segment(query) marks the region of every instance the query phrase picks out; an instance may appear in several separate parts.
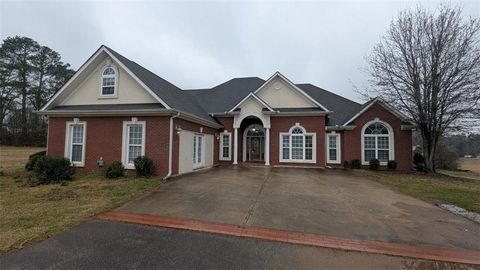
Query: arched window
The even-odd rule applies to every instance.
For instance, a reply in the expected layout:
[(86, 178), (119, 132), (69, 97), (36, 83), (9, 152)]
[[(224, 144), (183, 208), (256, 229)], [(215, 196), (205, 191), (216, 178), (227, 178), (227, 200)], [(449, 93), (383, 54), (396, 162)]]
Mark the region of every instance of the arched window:
[(374, 122), (370, 122), (365, 125), (363, 129), (362, 136), (362, 160), (363, 164), (368, 164), (370, 160), (374, 159), (378, 159), (382, 165), (387, 163), (389, 160), (393, 159), (393, 133), (387, 123), (376, 121)]
[(104, 69), (103, 70), (102, 74), (101, 89), (101, 95), (99, 96), (108, 97), (115, 97), (116, 95), (117, 76), (117, 72), (116, 71), (113, 67), (109, 66)]
[(280, 133), (281, 146), (280, 157), (280, 162), (290, 162), (311, 163), (315, 163), (315, 133), (307, 133), (305, 129), (298, 124), (294, 125), (288, 133)]

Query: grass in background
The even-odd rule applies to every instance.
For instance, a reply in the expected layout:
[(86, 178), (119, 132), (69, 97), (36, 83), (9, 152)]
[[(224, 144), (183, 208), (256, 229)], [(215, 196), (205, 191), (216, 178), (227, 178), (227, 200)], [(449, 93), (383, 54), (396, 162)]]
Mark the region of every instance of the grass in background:
[(446, 203), (453, 204), (473, 212), (480, 213), (480, 181), (476, 180), (465, 180), (442, 175), (434, 175), (380, 171), (354, 170), (355, 174), (367, 177), (369, 179), (389, 186), (403, 193), (431, 203)]
[(475, 173), (480, 174), (480, 158), (459, 158), (459, 163), (460, 169), (467, 170), (471, 171)]
[(101, 212), (114, 208), (157, 187), (162, 183), (160, 177), (144, 178), (125, 177), (118, 179), (105, 179), (101, 174), (85, 173), (77, 173), (72, 181), (65, 186), (58, 184), (43, 185), (30, 188), (27, 184), (28, 173), (23, 168), (30, 154), (44, 149), (38, 148), (18, 148), (1, 146), (0, 150), (1, 154), (1, 165), (4, 175), (0, 177), (0, 255), (22, 247), (36, 241), (43, 240), (82, 222)]
[(22, 147), (4, 146), (0, 146), (0, 171), (12, 171), (20, 169), (23, 169), (25, 164), (28, 161), (29, 155), (46, 149), (43, 147)]

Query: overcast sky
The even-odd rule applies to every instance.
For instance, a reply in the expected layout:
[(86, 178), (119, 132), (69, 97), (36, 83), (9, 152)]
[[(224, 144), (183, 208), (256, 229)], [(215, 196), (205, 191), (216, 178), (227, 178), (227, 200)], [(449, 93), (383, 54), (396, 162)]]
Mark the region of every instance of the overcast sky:
[[(420, 3), (430, 8), (436, 8), (440, 2), (436, 1), (421, 2), (417, 1), (382, 1), (278, 2), (274, 1), (256, 2), (178, 2), (142, 1), (74, 2), (67, 1), (31, 2), (24, 1), (18, 2), (0, 0), (0, 39), (13, 35), (27, 36), (59, 52), (63, 60), (76, 69), (103, 43), (181, 88), (209, 88), (235, 77), (257, 76), (267, 80), (276, 70), (282, 73), (295, 83), (309, 82), (356, 101), (361, 101), (353, 86), (368, 87), (368, 77), (362, 70), (366, 65), (364, 58), (383, 34), (394, 16), (401, 10), (414, 7)], [(462, 5), (466, 16), (480, 16), (480, 0), (453, 2)]]

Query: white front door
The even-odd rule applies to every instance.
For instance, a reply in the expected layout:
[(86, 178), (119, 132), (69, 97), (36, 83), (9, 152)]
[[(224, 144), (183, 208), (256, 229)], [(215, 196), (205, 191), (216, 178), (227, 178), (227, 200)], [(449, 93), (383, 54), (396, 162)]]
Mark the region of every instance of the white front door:
[(194, 135), (193, 140), (193, 168), (197, 168), (205, 166), (204, 165), (204, 136), (202, 135)]

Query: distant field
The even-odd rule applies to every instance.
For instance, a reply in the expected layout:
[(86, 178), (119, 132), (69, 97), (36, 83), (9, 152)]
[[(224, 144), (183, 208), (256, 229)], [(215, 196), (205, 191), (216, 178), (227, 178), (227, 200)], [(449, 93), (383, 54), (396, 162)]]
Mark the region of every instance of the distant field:
[(0, 146), (0, 170), (13, 170), (18, 169), (23, 167), (28, 160), (29, 156), (34, 153), (45, 150), (45, 147), (20, 147), (4, 146)]
[(480, 158), (461, 158), (460, 157), (459, 162), (460, 169), (467, 170), (469, 170), (473, 172), (478, 173), (480, 174)]

